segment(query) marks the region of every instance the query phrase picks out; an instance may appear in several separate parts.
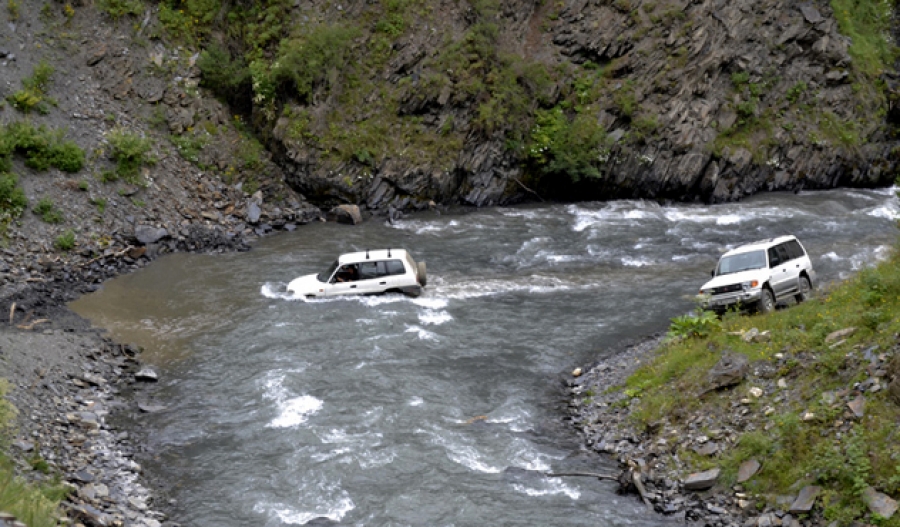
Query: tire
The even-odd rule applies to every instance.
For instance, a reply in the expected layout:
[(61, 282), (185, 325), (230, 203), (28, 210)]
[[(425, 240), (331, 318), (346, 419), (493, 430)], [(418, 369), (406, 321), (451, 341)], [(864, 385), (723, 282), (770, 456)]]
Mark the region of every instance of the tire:
[(775, 299), (773, 294), (769, 288), (763, 288), (762, 295), (760, 299), (756, 305), (756, 312), (763, 314), (772, 312), (775, 308)]
[(426, 266), (425, 262), (417, 262), (417, 271), (418, 281), (421, 286), (424, 287), (427, 285)]
[(811, 292), (811, 285), (808, 277), (804, 276), (800, 276), (799, 281), (799, 292), (795, 295), (795, 299), (798, 304), (803, 302), (809, 299)]

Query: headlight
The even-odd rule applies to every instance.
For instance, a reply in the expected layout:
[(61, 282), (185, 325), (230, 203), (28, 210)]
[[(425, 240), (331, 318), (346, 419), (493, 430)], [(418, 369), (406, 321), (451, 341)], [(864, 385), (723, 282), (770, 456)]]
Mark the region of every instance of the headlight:
[(741, 285), (743, 290), (745, 291), (759, 287), (759, 283), (756, 279), (751, 281), (743, 282)]

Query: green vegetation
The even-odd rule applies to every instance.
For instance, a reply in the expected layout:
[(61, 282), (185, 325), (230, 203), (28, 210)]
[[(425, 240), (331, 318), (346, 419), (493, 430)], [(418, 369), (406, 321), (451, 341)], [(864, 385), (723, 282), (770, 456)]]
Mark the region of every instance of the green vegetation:
[(868, 79), (875, 79), (896, 60), (899, 51), (890, 37), (894, 3), (875, 0), (831, 0), (831, 5), (841, 33), (851, 39), (849, 50), (851, 56), (853, 69)]
[(7, 10), (9, 14), (10, 21), (16, 21), (20, 16), (20, 5), (18, 0), (7, 0)]
[(71, 230), (67, 230), (62, 234), (55, 239), (54, 243), (54, 247), (61, 251), (69, 251), (75, 247), (75, 233)]
[[(59, 504), (68, 492), (64, 486), (58, 483), (38, 487), (27, 483), (16, 475), (13, 463), (4, 454), (0, 453), (0, 510), (13, 514), (21, 521), (30, 527), (54, 527), (58, 526)], [(5, 397), (9, 388), (8, 382), (0, 377), (0, 447), (0, 452), (4, 451), (8, 445), (14, 429), (15, 409)], [(32, 466), (39, 470), (44, 469), (49, 471), (49, 466), (37, 457)]]
[(108, 14), (115, 20), (127, 15), (135, 16), (139, 15), (143, 12), (144, 6), (140, 0), (99, 0), (98, 4), (99, 8)]
[(12, 155), (17, 154), (25, 156), (25, 164), (29, 167), (38, 170), (46, 170), (52, 166), (64, 171), (72, 173), (80, 171), (84, 164), (84, 151), (74, 143), (63, 139), (65, 132), (61, 130), (50, 130), (43, 126), (37, 127), (28, 122), (23, 121), (10, 123), (4, 126), (0, 125), (0, 172), (10, 170)]
[(13, 174), (0, 172), (0, 233), (4, 232), (10, 223), (21, 216), (27, 206), (27, 200), (24, 191), (18, 184), (18, 178)]
[[(642, 431), (647, 424), (662, 421), (675, 428), (686, 425), (693, 415), (716, 415), (732, 413), (737, 404), (750, 410), (752, 426), (747, 426), (731, 447), (716, 459), (700, 457), (687, 450), (678, 452), (689, 463), (688, 472), (716, 465), (723, 468), (723, 487), (733, 486), (739, 464), (752, 458), (764, 462), (761, 471), (743, 485), (756, 502), (777, 506), (778, 496), (795, 494), (800, 486), (814, 484), (824, 487), (819, 500), (825, 520), (845, 525), (857, 522), (893, 526), (900, 525), (898, 516), (888, 520), (871, 516), (860, 495), (869, 486), (896, 499), (900, 494), (900, 451), (896, 439), (896, 424), (900, 418), (900, 400), (889, 390), (864, 390), (865, 408), (863, 417), (854, 417), (845, 406), (856, 384), (870, 378), (871, 354), (889, 359), (888, 371), (900, 372), (900, 353), (895, 336), (900, 333), (900, 252), (896, 251), (888, 260), (865, 270), (825, 294), (800, 305), (766, 315), (741, 316), (731, 312), (718, 321), (704, 315), (673, 318), (670, 334), (686, 338), (671, 339), (660, 348), (656, 357), (636, 371), (620, 389), (633, 399), (635, 425)], [(780, 392), (747, 399), (749, 389), (762, 380), (752, 377), (735, 387), (697, 395), (707, 384), (706, 373), (721, 358), (721, 349), (745, 355), (751, 363), (768, 363), (770, 368), (787, 381)], [(758, 342), (740, 337), (754, 327), (770, 336)], [(828, 335), (846, 328), (856, 328), (841, 339)]]
[(560, 107), (549, 110), (538, 110), (535, 127), (532, 131), (529, 155), (545, 174), (565, 175), (576, 182), (583, 178), (597, 178), (602, 175), (600, 167), (608, 154), (605, 145), (607, 141), (605, 132), (592, 115), (586, 114), (578, 114), (570, 121)]
[(210, 143), (211, 137), (204, 132), (191, 133), (190, 132), (182, 135), (171, 135), (169, 139), (183, 158), (195, 164), (199, 162), (199, 153)]
[(34, 213), (41, 217), (42, 220), (48, 223), (55, 224), (62, 223), (64, 219), (62, 213), (49, 198), (42, 198), (35, 206), (33, 210)]
[(153, 144), (151, 140), (131, 131), (121, 128), (116, 128), (107, 133), (107, 141), (110, 147), (109, 157), (116, 163), (115, 173), (104, 173), (102, 180), (107, 181), (114, 181), (121, 178), (132, 184), (136, 184), (140, 181), (139, 174), (141, 166), (155, 164), (155, 159), (150, 154)]
[(50, 78), (54, 72), (54, 68), (48, 64), (45, 60), (41, 60), (35, 67), (31, 76), (27, 77), (22, 80), (22, 89), (8, 96), (7, 99), (12, 106), (25, 113), (36, 110), (40, 113), (47, 113), (49, 110), (45, 102), (56, 103), (46, 98), (46, 90), (49, 84)]

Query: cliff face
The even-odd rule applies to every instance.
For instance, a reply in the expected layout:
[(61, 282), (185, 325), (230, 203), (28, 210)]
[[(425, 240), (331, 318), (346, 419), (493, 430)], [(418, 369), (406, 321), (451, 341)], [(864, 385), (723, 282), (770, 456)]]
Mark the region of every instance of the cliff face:
[[(312, 1), (282, 11), (292, 24), (280, 46), (269, 46), (267, 54), (246, 54), (254, 123), (270, 145), (291, 186), (319, 204), (354, 202), (373, 208), (421, 208), (430, 201), (488, 205), (535, 198), (604, 199), (627, 197), (728, 201), (765, 190), (885, 185), (896, 178), (889, 105), (890, 79), (880, 69), (894, 57), (883, 33), (891, 11), (875, 12), (882, 25), (860, 27), (848, 10), (836, 14), (830, 3), (763, 0), (728, 2), (721, 0), (574, 0), (549, 4), (525, 0), (437, 2), (395, 0), (346, 6)], [(238, 55), (250, 48), (247, 41), (223, 40)], [(332, 56), (310, 51), (331, 44)], [(872, 41), (885, 49), (867, 50)]]

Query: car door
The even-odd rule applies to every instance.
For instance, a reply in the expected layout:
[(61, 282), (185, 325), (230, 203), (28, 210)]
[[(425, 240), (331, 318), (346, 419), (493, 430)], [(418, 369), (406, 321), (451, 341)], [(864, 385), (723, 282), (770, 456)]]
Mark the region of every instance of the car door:
[(359, 291), (359, 277), (358, 270), (356, 265), (347, 264), (342, 266), (338, 269), (330, 280), (329, 285), (326, 289), (326, 296), (337, 296), (349, 294), (357, 294)]
[(782, 297), (791, 291), (796, 285), (796, 281), (793, 276), (789, 271), (791, 264), (791, 259), (788, 252), (782, 243), (768, 249), (769, 262), (770, 266), (770, 284), (777, 299)]
[(357, 292), (365, 294), (381, 293), (386, 289), (384, 277), (378, 272), (378, 262), (371, 261), (362, 262), (358, 265), (359, 269), (359, 280), (357, 286)]

